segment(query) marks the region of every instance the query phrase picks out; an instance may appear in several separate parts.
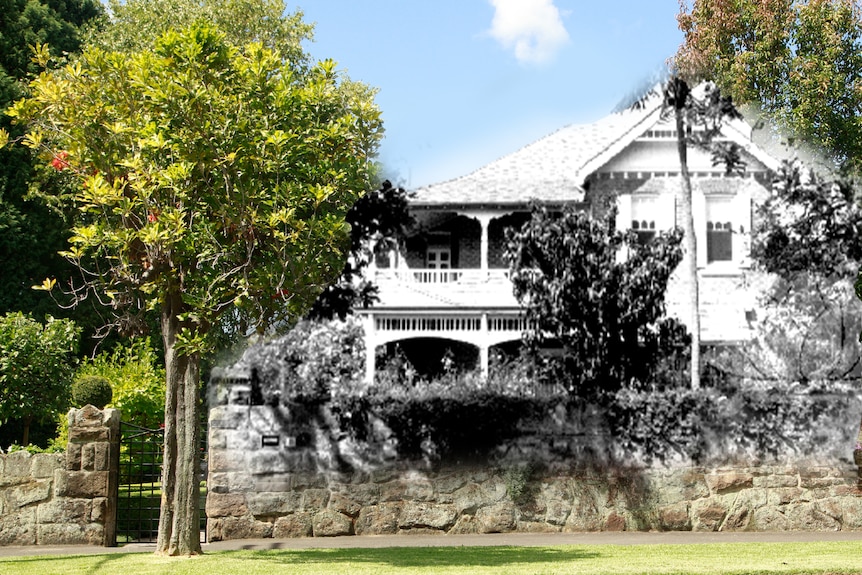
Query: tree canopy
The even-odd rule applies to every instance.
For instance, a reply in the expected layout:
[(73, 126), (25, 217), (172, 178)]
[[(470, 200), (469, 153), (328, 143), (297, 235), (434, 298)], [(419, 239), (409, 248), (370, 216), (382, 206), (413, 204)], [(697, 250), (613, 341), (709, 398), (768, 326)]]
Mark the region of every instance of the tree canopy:
[(51, 317), (44, 325), (17, 311), (0, 316), (0, 424), (12, 418), (23, 420), (22, 446), (29, 443), (29, 426), (32, 421), (49, 419), (69, 407), (70, 389), (76, 358), (79, 330), (71, 320), (55, 320)]
[(528, 324), (527, 343), (534, 348), (550, 340), (563, 347), (562, 365), (572, 392), (588, 395), (602, 391), (613, 391), (631, 383), (647, 383), (652, 369), (660, 359), (659, 349), (666, 351), (684, 340), (684, 328), (666, 319), (664, 299), (668, 280), (682, 258), (680, 229), (661, 234), (645, 244), (639, 243), (635, 232), (624, 233), (616, 230), (614, 210), (599, 219), (567, 207), (561, 214), (539, 207), (534, 207), (531, 218), (521, 230), (509, 233), (506, 254), (516, 297), (525, 308)]
[(686, 38), (675, 58), (676, 67), (685, 77), (713, 80), (739, 103), (750, 103), (759, 107), (792, 137), (800, 138), (829, 154), (837, 167), (858, 172), (862, 167), (862, 126), (858, 121), (862, 108), (862, 8), (852, 0), (682, 0), (678, 22)]
[[(65, 314), (47, 294), (34, 291), (29, 287), (50, 275), (68, 277), (72, 270), (57, 253), (66, 245), (68, 222), (63, 214), (31, 197), (31, 186), (41, 171), (43, 176), (47, 171), (36, 163), (29, 150), (22, 147), (8, 147), (0, 150), (0, 277), (0, 312), (19, 311), (33, 314), (38, 320), (48, 315)], [(27, 77), (40, 71), (32, 59), (32, 46), (46, 43), (59, 62), (79, 51), (84, 27), (102, 12), (101, 4), (94, 0), (0, 0), (0, 130), (10, 131), (12, 138), (20, 137), (24, 131), (19, 127), (11, 127), (9, 118), (1, 113), (8, 105), (25, 94)], [(81, 326), (83, 315), (80, 310), (74, 316)]]
[(200, 353), (210, 345), (209, 330), (224, 313), (237, 313), (259, 330), (278, 322), (292, 322), (306, 312), (322, 289), (340, 274), (349, 245), (348, 210), (370, 185), (371, 161), (383, 129), (372, 91), (359, 83), (341, 83), (333, 61), (323, 61), (301, 72), (278, 53), (257, 43), (238, 48), (214, 27), (198, 24), (182, 31), (170, 30), (157, 39), (154, 48), (130, 54), (90, 48), (77, 61), (31, 82), (31, 98), (16, 103), (10, 114), (30, 127), (25, 143), (77, 184), (74, 196), (79, 214), (66, 255), (81, 268), (81, 278), (69, 287), (76, 295), (93, 294), (110, 304), (122, 329), (135, 332), (146, 309), (159, 310), (166, 365), (165, 453), (162, 515), (158, 551), (174, 555), (200, 552), (197, 528), (197, 433)]

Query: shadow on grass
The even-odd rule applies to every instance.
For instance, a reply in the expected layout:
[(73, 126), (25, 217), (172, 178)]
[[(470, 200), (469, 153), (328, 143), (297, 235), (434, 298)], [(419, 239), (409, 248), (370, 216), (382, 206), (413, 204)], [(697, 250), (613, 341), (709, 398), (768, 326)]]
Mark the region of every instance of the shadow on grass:
[(375, 563), (405, 568), (462, 566), (465, 567), (485, 567), (502, 566), (515, 563), (551, 563), (599, 557), (598, 553), (580, 550), (576, 548), (554, 547), (483, 546), (479, 547), (397, 547), (375, 548), (279, 550), (266, 550), (227, 552), (232, 559), (245, 559), (276, 564), (294, 564)]

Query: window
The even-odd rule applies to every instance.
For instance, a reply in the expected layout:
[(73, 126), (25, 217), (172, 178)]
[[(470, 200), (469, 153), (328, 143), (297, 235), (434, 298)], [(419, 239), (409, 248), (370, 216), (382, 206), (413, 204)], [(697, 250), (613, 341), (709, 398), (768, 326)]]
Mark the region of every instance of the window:
[(638, 242), (642, 245), (646, 244), (654, 238), (656, 234), (655, 220), (646, 221), (648, 220), (632, 220), (632, 228), (636, 233), (638, 237)]
[(707, 263), (719, 261), (733, 261), (732, 238), (732, 226), (730, 222), (717, 222), (707, 221)]
[(652, 195), (640, 196), (635, 195), (631, 201), (631, 229), (637, 233), (638, 240), (641, 245), (645, 244), (655, 238), (658, 227), (656, 221), (662, 216), (668, 216), (660, 213), (662, 208), (667, 209), (667, 206), (660, 206), (657, 197)]
[(706, 254), (707, 264), (714, 262), (728, 262), (733, 261), (733, 207), (732, 198), (724, 197), (707, 197), (706, 202)]
[(436, 247), (428, 247), (426, 254), (426, 267), (429, 269), (451, 269), (451, 249), (447, 247), (434, 246)]

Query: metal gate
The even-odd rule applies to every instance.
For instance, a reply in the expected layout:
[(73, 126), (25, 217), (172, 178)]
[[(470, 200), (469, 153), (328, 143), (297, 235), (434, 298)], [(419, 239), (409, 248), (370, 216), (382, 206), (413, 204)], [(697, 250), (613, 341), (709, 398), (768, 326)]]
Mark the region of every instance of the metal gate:
[[(117, 521), (117, 542), (121, 544), (135, 542), (155, 542), (157, 538), (160, 512), (161, 494), (161, 479), (164, 433), (164, 429), (150, 429), (130, 423), (121, 422), (121, 435)], [(202, 541), (206, 538), (206, 515), (205, 511), (206, 487), (206, 473), (201, 478), (200, 516)], [(201, 451), (203, 467), (206, 458), (206, 429), (201, 434), (203, 444)]]

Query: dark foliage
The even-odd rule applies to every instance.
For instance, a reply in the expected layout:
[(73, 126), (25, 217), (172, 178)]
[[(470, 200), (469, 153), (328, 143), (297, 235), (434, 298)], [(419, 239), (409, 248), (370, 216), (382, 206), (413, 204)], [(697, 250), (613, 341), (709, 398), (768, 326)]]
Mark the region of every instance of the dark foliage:
[(853, 186), (847, 182), (839, 180), (832, 181), (824, 179), (797, 163), (784, 163), (780, 169), (772, 188), (772, 195), (757, 208), (757, 226), (752, 247), (752, 257), (761, 268), (786, 278), (792, 278), (798, 274), (815, 274), (827, 278), (853, 277), (862, 261), (862, 244), (858, 241), (862, 232), (862, 211), (855, 199)]
[(351, 226), (351, 241), (350, 256), (338, 281), (326, 288), (320, 295), (307, 316), (311, 319), (331, 319), (337, 317), (342, 320), (349, 315), (354, 307), (366, 307), (376, 301), (377, 288), (371, 281), (359, 278), (374, 256), (368, 246), (373, 242), (377, 248), (384, 248), (400, 240), (414, 220), (408, 211), (408, 194), (403, 188), (394, 186), (387, 180), (381, 184), (380, 189), (368, 192), (356, 202), (347, 215), (346, 220)]
[(601, 391), (612, 391), (635, 382), (647, 382), (661, 358), (660, 351), (685, 343), (686, 336), (680, 324), (667, 324), (664, 300), (668, 279), (682, 258), (681, 233), (678, 229), (659, 235), (647, 244), (640, 244), (634, 232), (616, 232), (614, 210), (599, 219), (569, 207), (559, 214), (534, 205), (531, 219), (521, 230), (509, 233), (506, 255), (516, 296), (524, 307), (530, 328), (526, 335), (527, 343), (535, 350), (548, 344), (559, 344), (562, 348), (558, 376), (570, 380), (570, 391), (581, 396), (589, 396)]

